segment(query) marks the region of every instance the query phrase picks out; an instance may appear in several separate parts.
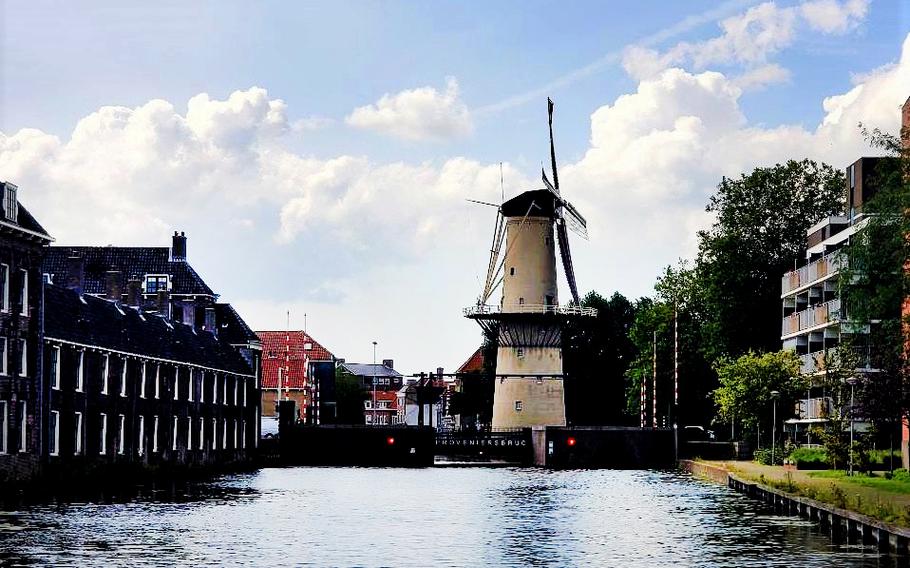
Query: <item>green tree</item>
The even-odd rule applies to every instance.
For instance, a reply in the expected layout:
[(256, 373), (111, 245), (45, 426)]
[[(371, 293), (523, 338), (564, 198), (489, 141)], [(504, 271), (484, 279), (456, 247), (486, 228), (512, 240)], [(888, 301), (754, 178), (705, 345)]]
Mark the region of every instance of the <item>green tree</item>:
[(775, 352), (780, 346), (780, 278), (803, 254), (806, 230), (820, 219), (842, 212), (844, 181), (842, 173), (829, 166), (808, 160), (792, 161), (782, 165), (757, 169), (736, 179), (723, 178), (706, 209), (717, 217), (711, 228), (698, 232), (699, 247), (694, 278), (699, 289), (701, 313), (703, 317), (701, 349), (709, 362), (724, 356), (736, 357), (750, 350)]
[(621, 294), (615, 293), (608, 299), (592, 291), (582, 299), (581, 306), (598, 309), (597, 317), (573, 318), (567, 323), (563, 331), (565, 389), (567, 420), (573, 425), (589, 425), (622, 424), (627, 422), (623, 412), (624, 385), (623, 380), (626, 371), (635, 354), (635, 349), (629, 337), (629, 332), (635, 317), (635, 306)]
[(348, 372), (339, 366), (335, 372), (336, 414), (336, 424), (364, 424), (364, 402), (368, 397), (361, 384), (359, 378)]
[(793, 351), (781, 351), (759, 354), (751, 351), (735, 359), (724, 357), (714, 363), (720, 385), (713, 394), (719, 417), (728, 423), (735, 422), (742, 424), (746, 437), (757, 431), (770, 431), (772, 421), (774, 398), (771, 393), (777, 390), (777, 415), (779, 423), (786, 417), (792, 414), (796, 402), (808, 383), (800, 373), (800, 362)]

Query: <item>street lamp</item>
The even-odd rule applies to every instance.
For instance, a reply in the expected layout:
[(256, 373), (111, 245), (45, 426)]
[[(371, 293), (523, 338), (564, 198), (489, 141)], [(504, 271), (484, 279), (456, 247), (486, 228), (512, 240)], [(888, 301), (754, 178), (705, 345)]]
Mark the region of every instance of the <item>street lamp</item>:
[(373, 341), (373, 364), (372, 371), (373, 369), (372, 384), (372, 426), (376, 426), (376, 403), (377, 405), (376, 396), (376, 352), (377, 342)]
[(772, 397), (773, 401), (773, 410), (772, 433), (771, 456), (771, 466), (775, 465), (775, 456), (776, 434), (776, 412), (777, 400), (781, 392), (775, 390), (770, 392), (770, 396)]
[(849, 411), (850, 421), (850, 436), (849, 459), (849, 475), (853, 477), (853, 461), (854, 425), (854, 388), (858, 381), (857, 377), (849, 377), (844, 381), (851, 386), (851, 399)]

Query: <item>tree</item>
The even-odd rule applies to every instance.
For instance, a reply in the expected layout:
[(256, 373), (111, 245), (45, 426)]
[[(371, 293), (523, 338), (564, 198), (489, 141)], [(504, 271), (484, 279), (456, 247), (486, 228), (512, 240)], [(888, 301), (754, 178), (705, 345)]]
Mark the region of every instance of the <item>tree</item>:
[[(777, 408), (779, 421), (792, 412), (796, 402), (808, 383), (800, 373), (800, 361), (793, 351), (781, 351), (759, 354), (751, 351), (735, 359), (724, 357), (715, 362), (715, 369), (718, 375), (719, 387), (712, 393), (719, 417), (729, 423), (736, 421), (742, 425), (747, 436), (763, 428), (770, 429), (772, 419), (774, 399), (771, 392), (778, 391)], [(757, 434), (759, 443), (761, 434)]]
[(336, 424), (364, 424), (364, 402), (367, 398), (367, 394), (364, 390), (359, 379), (339, 366), (335, 372), (336, 411), (337, 415)]
[(694, 277), (700, 290), (703, 320), (701, 349), (709, 362), (724, 356), (735, 357), (749, 351), (776, 351), (780, 346), (780, 278), (800, 257), (804, 247), (806, 230), (819, 220), (842, 211), (844, 180), (842, 173), (827, 165), (806, 160), (790, 161), (782, 165), (757, 169), (736, 179), (723, 178), (706, 209), (717, 216), (712, 228), (698, 232), (699, 248)]
[(483, 366), (481, 370), (461, 374), (459, 378), (461, 383), (459, 391), (454, 393), (450, 401), (449, 415), (460, 415), (462, 427), (467, 428), (485, 427), (490, 425), (492, 418), (493, 396), (494, 395), (497, 351), (498, 346), (495, 337), (485, 332), (482, 346)]
[(574, 425), (590, 425), (621, 424), (627, 421), (623, 413), (624, 405), (624, 375), (636, 352), (628, 334), (635, 317), (635, 306), (621, 294), (615, 293), (608, 299), (592, 291), (582, 299), (581, 306), (598, 309), (597, 317), (572, 318), (563, 329), (563, 370), (565, 377), (565, 389), (567, 420)]

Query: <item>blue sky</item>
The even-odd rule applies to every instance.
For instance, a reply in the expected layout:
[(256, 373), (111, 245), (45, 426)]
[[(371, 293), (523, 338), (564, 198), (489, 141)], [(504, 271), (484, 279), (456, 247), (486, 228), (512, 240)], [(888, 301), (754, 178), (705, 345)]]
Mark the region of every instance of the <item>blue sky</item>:
[(160, 2), (151, 4), (34, 2), (0, 4), (0, 178), (20, 184), (23, 201), (63, 244), (166, 244), (172, 229), (187, 230), (192, 264), (257, 328), (282, 328), (287, 308), (298, 328), (307, 312), (310, 331), (340, 357), (365, 359), (375, 338), (406, 371), (457, 366), (479, 340), (478, 329), (460, 316), (460, 308), (474, 301), (492, 217), (465, 204), (464, 197), (496, 198), (499, 162), (505, 162), (507, 194), (532, 186), (547, 155), (546, 94), (557, 103), (556, 136), (565, 192), (592, 221), (591, 241), (573, 243), (580, 288), (644, 296), (662, 267), (694, 252), (694, 231), (709, 221), (701, 209), (718, 178), (789, 157), (827, 159), (841, 168), (864, 150), (855, 119), (895, 130), (898, 105), (910, 92), (902, 49), (910, 27), (909, 4), (900, 1), (824, 0), (767, 3), (737, 2), (536, 2), (460, 3), (329, 2)]

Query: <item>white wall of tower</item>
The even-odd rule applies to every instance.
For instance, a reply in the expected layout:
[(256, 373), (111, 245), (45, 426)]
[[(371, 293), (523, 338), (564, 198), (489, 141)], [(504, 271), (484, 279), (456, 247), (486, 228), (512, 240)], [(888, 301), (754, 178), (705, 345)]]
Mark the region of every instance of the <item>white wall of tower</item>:
[(558, 304), (556, 265), (553, 222), (551, 218), (537, 217), (522, 218), (514, 217), (508, 219), (506, 227), (506, 250), (504, 268), (502, 307), (505, 312), (520, 311), (514, 308), (520, 304), (531, 305)]

